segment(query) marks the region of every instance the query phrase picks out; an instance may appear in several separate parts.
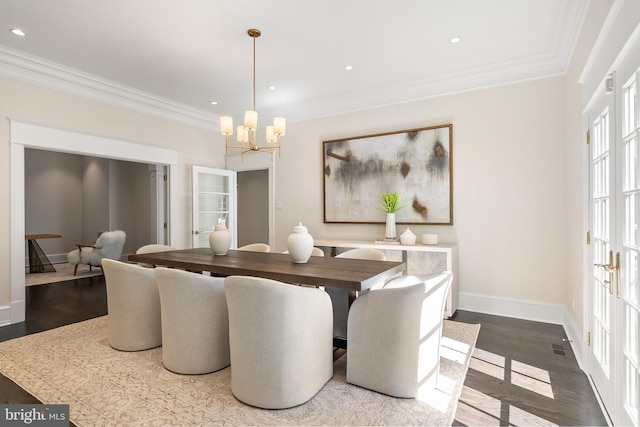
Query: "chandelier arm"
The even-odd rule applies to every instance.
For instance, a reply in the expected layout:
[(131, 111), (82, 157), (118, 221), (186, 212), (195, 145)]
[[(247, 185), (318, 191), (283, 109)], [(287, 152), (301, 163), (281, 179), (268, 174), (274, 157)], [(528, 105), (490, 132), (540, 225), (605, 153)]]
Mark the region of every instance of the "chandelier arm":
[[(270, 153), (272, 162), (274, 151), (278, 150), (278, 156), (280, 156), (280, 139), (284, 132), (284, 118), (278, 116), (274, 120), (274, 124), (277, 128), (276, 135), (276, 141), (268, 139), (270, 146), (264, 147), (259, 146), (257, 142), (257, 116), (256, 93), (256, 64), (257, 60), (256, 49), (256, 39), (262, 35), (259, 29), (249, 29), (247, 33), (253, 40), (253, 105), (252, 116), (245, 115), (245, 125), (247, 122), (247, 117), (252, 117), (251, 123), (249, 127), (244, 127), (238, 126), (238, 136), (241, 131), (248, 133), (246, 140), (244, 136), (239, 141), (242, 145), (229, 144), (228, 135), (233, 134), (233, 130), (228, 130), (227, 125), (232, 127), (232, 119), (225, 121), (225, 126), (221, 126), (226, 137), (225, 144), (225, 154), (227, 157), (229, 148), (240, 149), (244, 161), (244, 153), (256, 152), (261, 151)], [(244, 146), (247, 141), (248, 146)], [(277, 146), (274, 144), (277, 140)]]

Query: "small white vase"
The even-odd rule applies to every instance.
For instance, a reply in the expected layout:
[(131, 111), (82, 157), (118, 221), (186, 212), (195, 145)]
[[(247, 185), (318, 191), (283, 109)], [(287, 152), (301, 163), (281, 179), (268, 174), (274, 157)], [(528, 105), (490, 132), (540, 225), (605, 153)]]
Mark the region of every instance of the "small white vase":
[(230, 247), (231, 241), (231, 234), (224, 223), (224, 221), (221, 221), (215, 226), (213, 231), (209, 236), (209, 241), (211, 249), (216, 256), (226, 255)]
[(314, 244), (313, 237), (308, 232), (307, 227), (303, 226), (301, 222), (299, 225), (295, 226), (292, 231), (287, 240), (287, 247), (294, 263), (306, 263), (311, 256)]
[(414, 245), (416, 242), (416, 235), (407, 227), (405, 231), (400, 235), (400, 241), (402, 245)]
[(396, 238), (396, 230), (395, 213), (387, 213), (386, 223), (385, 238), (390, 239)]

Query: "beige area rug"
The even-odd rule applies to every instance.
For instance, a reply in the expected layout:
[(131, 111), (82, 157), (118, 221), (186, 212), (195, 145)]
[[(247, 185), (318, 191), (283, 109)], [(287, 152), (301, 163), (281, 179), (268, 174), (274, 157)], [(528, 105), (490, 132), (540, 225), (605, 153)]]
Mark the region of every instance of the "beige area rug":
[(441, 356), (441, 373), (438, 387), (427, 400), (397, 399), (348, 384), (345, 380), (346, 354), (335, 362), (334, 376), (310, 401), (297, 407), (283, 410), (264, 410), (245, 405), (233, 397), (230, 388), (231, 368), (204, 375), (180, 375), (164, 370), (161, 361), (161, 348), (138, 352), (119, 352), (108, 346), (107, 316), (0, 343), (0, 372), (46, 404), (70, 404), (70, 420), (78, 426), (149, 426), (282, 425), (451, 425), (480, 326), (445, 320)]
[(65, 263), (53, 264), (57, 272), (33, 273), (29, 273), (28, 268), (26, 269), (25, 280), (26, 286), (30, 286), (72, 280), (87, 277), (97, 276), (103, 274), (101, 269), (97, 267), (93, 267), (91, 272), (88, 265), (79, 265), (77, 273), (74, 277), (74, 270), (75, 266)]

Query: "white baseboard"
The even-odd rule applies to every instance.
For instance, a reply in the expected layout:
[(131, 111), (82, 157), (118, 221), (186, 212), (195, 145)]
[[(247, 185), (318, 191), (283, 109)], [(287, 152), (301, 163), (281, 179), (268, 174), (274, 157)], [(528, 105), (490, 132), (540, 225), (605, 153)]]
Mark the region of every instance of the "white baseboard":
[(553, 304), (534, 301), (516, 299), (461, 292), (460, 291), (458, 309), (482, 313), (535, 321), (555, 324), (564, 325), (565, 315), (565, 306), (560, 304)]
[(4, 306), (0, 306), (0, 327), (5, 326), (7, 326), (11, 324), (11, 310), (10, 306), (6, 305)]
[(582, 371), (587, 372), (585, 362), (588, 356), (588, 347), (585, 337), (576, 327), (574, 319), (569, 314), (567, 310), (565, 310), (565, 319), (563, 323), (564, 328), (579, 366)]
[(545, 303), (533, 301), (508, 298), (469, 293), (459, 293), (459, 309), (487, 314), (495, 315), (554, 324), (563, 326), (565, 333), (574, 353), (580, 369), (586, 372), (585, 360), (588, 355), (588, 348), (585, 338), (576, 326), (574, 319), (569, 314), (565, 305)]
[[(49, 259), (52, 264), (65, 263), (67, 262), (67, 253), (60, 253), (62, 254), (57, 254), (47, 255), (48, 260)], [(25, 256), (25, 263), (24, 261), (25, 268), (28, 268), (29, 264), (29, 258)]]

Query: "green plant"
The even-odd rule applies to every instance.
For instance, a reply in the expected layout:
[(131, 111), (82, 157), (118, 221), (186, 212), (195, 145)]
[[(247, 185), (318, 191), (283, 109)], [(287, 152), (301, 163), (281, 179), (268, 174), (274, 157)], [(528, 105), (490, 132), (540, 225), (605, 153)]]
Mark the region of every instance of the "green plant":
[(391, 192), (387, 193), (383, 193), (382, 196), (383, 204), (379, 208), (388, 213), (394, 213), (405, 207), (407, 205), (400, 205), (401, 201), (400, 198), (400, 194), (397, 192)]

